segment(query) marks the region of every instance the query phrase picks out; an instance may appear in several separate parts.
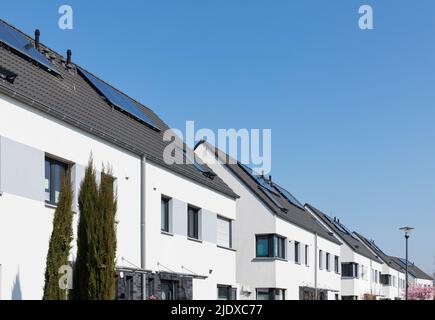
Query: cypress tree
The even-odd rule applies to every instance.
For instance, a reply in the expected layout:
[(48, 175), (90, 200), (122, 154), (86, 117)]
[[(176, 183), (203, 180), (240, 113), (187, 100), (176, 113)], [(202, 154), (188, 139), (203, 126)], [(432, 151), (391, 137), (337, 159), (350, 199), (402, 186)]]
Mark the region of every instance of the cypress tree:
[(97, 254), (98, 238), (97, 232), (98, 218), (98, 189), (95, 170), (93, 165), (93, 161), (91, 156), (87, 167), (84, 179), (81, 183), (79, 195), (79, 207), (80, 213), (77, 236), (77, 256), (74, 270), (73, 287), (73, 293), (72, 298), (76, 300), (94, 300), (98, 298), (98, 288), (97, 284), (98, 268)]
[(68, 265), (68, 259), (71, 247), (71, 243), (73, 239), (73, 232), (72, 227), (73, 215), (72, 208), (73, 194), (71, 182), (71, 173), (68, 171), (63, 181), (63, 184), (59, 196), (58, 204), (54, 214), (53, 223), (53, 228), (49, 244), (49, 248), (46, 261), (44, 292), (43, 299), (46, 300), (67, 300), (67, 291), (60, 288), (59, 283), (60, 276), (59, 272), (59, 268), (65, 265)]
[(115, 299), (116, 291), (115, 286), (116, 282), (115, 278), (116, 272), (116, 267), (115, 263), (116, 255), (116, 224), (115, 220), (116, 218), (117, 202), (114, 187), (114, 180), (112, 176), (112, 172), (110, 168), (106, 171), (103, 166), (103, 171), (101, 175), (101, 182), (99, 190), (99, 222), (98, 226), (99, 244), (98, 250), (99, 274), (99, 299), (104, 300), (111, 300)]
[(79, 198), (79, 203), (80, 215), (78, 227), (77, 242), (77, 258), (74, 273), (74, 285), (72, 298), (78, 300), (111, 300), (115, 299), (116, 269), (115, 261), (116, 255), (116, 231), (115, 224), (117, 205), (116, 196), (114, 192), (114, 181), (110, 168), (106, 171), (103, 167), (100, 186), (97, 185), (96, 178), (96, 174), (91, 157), (87, 168), (85, 177), (80, 187)]

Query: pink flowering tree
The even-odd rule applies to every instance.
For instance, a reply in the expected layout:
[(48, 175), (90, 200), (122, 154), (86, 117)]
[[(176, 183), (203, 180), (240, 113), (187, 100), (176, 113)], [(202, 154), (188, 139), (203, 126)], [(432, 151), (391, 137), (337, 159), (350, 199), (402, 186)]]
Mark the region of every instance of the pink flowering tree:
[(419, 285), (410, 285), (408, 289), (408, 299), (411, 300), (433, 300), (435, 296), (435, 287), (427, 287)]

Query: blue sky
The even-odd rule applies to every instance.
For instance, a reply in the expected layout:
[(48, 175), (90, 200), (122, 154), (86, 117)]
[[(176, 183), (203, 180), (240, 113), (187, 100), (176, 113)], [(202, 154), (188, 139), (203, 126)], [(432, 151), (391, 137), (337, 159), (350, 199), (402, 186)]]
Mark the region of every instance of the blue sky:
[[(435, 40), (434, 2), (430, 0), (409, 1), (379, 0), (316, 1), (312, 0), (284, 1), (228, 0), (138, 1), (17, 1), (2, 2), (1, 17), (31, 35), (36, 27), (41, 29), (43, 42), (62, 54), (71, 47), (74, 60), (153, 109), (172, 127), (183, 128), (186, 120), (195, 120), (197, 128), (271, 128), (273, 139), (273, 177), (291, 190), (301, 201), (309, 202), (330, 214), (338, 216), (352, 228), (377, 241), (384, 250), (393, 255), (403, 255), (404, 240), (398, 228), (404, 225), (417, 227), (410, 241), (411, 258), (429, 272), (434, 272), (435, 251)], [(74, 10), (74, 31), (64, 31), (57, 27), (59, 5), (70, 4)], [(358, 9), (363, 3), (373, 6), (375, 30), (363, 31), (358, 28)]]

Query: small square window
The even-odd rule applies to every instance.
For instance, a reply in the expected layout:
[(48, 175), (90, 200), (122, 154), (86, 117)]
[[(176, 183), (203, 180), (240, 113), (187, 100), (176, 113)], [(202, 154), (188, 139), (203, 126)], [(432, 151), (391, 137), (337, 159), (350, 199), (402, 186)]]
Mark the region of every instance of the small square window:
[(257, 297), (257, 300), (285, 300), (285, 290), (281, 289), (269, 288), (262, 288), (256, 290)]
[(236, 300), (236, 288), (232, 288), (231, 286), (219, 285), (217, 286), (218, 292), (218, 300)]

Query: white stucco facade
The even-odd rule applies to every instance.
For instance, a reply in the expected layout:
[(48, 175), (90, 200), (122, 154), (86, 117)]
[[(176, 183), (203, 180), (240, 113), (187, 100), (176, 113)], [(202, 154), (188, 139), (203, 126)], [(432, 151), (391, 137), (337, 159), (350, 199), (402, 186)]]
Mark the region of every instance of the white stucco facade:
[(422, 286), (429, 287), (433, 286), (433, 280), (417, 278), (415, 280), (415, 284), (418, 285)]
[[(377, 299), (383, 298), (383, 290), (380, 278), (382, 272), (383, 264), (359, 253), (349, 246), (349, 244), (330, 228), (307, 206), (306, 207), (307, 211), (311, 213), (314, 218), (326, 228), (333, 233), (336, 238), (342, 242), (340, 255), (342, 264), (352, 263), (357, 265), (357, 276), (347, 277), (342, 274), (341, 281), (341, 294), (344, 299), (350, 299), (364, 300), (367, 295), (373, 296)], [(364, 246), (361, 242), (360, 246)]]
[[(375, 255), (379, 257), (382, 261), (382, 276), (389, 278), (381, 282), (381, 298), (389, 300), (399, 300), (403, 298), (403, 291), (402, 287), (404, 283), (405, 275), (403, 271), (402, 273), (400, 267), (394, 268), (388, 264), (394, 264), (379, 248), (378, 249), (372, 240), (371, 246), (364, 241), (369, 241), (358, 234), (355, 235), (360, 239), (362, 244)], [(379, 254), (375, 251), (377, 250), (380, 251)]]
[[(118, 197), (117, 228), (117, 265), (141, 266), (141, 158), (138, 156), (54, 119), (8, 97), (0, 95), (0, 264), (0, 299), (42, 299), (46, 254), (51, 233), (54, 208), (46, 205), (44, 199), (44, 161), (46, 154), (71, 162), (75, 197), (91, 153), (97, 170), (101, 170), (101, 164), (110, 164), (115, 178)], [(147, 161), (145, 165), (145, 212), (146, 216), (145, 253), (146, 269), (154, 272), (162, 270), (162, 265), (175, 272), (205, 277), (193, 280), (193, 299), (217, 299), (217, 284), (236, 286), (235, 251), (216, 247), (216, 219), (218, 215), (234, 220), (236, 216), (235, 200)], [(184, 225), (177, 225), (172, 235), (162, 234), (160, 230), (160, 202), (162, 193), (179, 204), (171, 215), (181, 221), (185, 221)], [(188, 240), (183, 229), (187, 224), (187, 203), (201, 209), (201, 242)], [(78, 216), (76, 212), (73, 227), (76, 233)], [(72, 260), (76, 251), (74, 239), (72, 254)], [(77, 199), (73, 205), (77, 208)]]
[(388, 265), (384, 263), (382, 267), (382, 274), (390, 275), (391, 277), (391, 284), (389, 285), (382, 284), (382, 290), (383, 296), (385, 299), (392, 300), (396, 300), (403, 299), (403, 290), (400, 286), (400, 280), (405, 280), (405, 275), (404, 273), (397, 270), (388, 266)]
[[(364, 300), (366, 295), (372, 295), (379, 299), (383, 294), (379, 276), (382, 271), (382, 264), (355, 252), (347, 244), (343, 244), (341, 248), (341, 258), (343, 263), (356, 263), (358, 266), (358, 277), (342, 277), (341, 281), (342, 285), (342, 296), (346, 297), (355, 297), (359, 300)], [(378, 276), (374, 276), (377, 271)]]
[[(147, 163), (146, 168), (146, 189), (147, 193), (146, 202), (146, 269), (161, 271), (171, 270), (180, 273), (191, 273), (207, 277), (207, 279), (194, 279), (193, 299), (200, 299), (213, 300), (217, 298), (217, 285), (224, 285), (236, 287), (236, 252), (227, 248), (218, 247), (216, 241), (216, 220), (218, 215), (232, 220), (236, 220), (236, 205), (234, 200), (178, 176), (153, 164)], [(192, 205), (201, 209), (201, 219), (200, 241), (189, 239), (187, 235), (187, 205)], [(162, 195), (170, 198), (177, 203), (172, 206), (171, 219), (172, 230), (169, 234), (160, 232), (160, 208)]]

